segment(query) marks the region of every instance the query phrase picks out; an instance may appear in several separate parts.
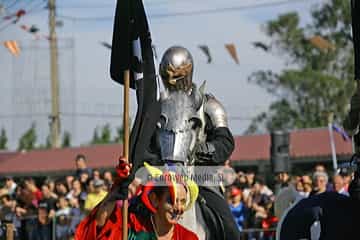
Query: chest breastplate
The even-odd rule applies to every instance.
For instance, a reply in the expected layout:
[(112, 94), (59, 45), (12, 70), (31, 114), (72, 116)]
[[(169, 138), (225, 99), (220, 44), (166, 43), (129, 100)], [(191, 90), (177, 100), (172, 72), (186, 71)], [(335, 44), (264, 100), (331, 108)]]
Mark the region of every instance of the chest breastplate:
[(161, 114), (158, 126), (158, 135), (162, 160), (166, 161), (181, 162), (185, 165), (192, 165), (193, 151), (198, 141), (204, 137), (204, 126), (205, 124), (202, 98), (196, 98), (195, 93), (189, 94), (182, 91), (176, 91), (174, 92), (168, 92), (167, 94), (163, 94), (161, 101)]

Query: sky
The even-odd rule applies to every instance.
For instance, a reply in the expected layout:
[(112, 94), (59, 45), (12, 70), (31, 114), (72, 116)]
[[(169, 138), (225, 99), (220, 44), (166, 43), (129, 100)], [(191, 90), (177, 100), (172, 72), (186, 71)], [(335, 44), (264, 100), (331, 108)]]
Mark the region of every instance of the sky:
[[(252, 42), (258, 41), (269, 42), (261, 27), (269, 20), (274, 19), (280, 14), (295, 10), (300, 14), (303, 25), (310, 20), (309, 13), (313, 6), (325, 0), (295, 0), (289, 1), (275, 0), (144, 0), (154, 44), (159, 58), (167, 48), (174, 45), (180, 45), (189, 49), (194, 58), (194, 82), (199, 84), (206, 80), (207, 84), (206, 89), (222, 102), (228, 113), (230, 128), (235, 135), (243, 134), (254, 116), (266, 110), (274, 98), (256, 85), (248, 81), (248, 77), (257, 70), (271, 70), (278, 72), (286, 67), (284, 60), (279, 56), (267, 53), (253, 47)], [(122, 103), (122, 87), (111, 81), (109, 71), (110, 51), (101, 45), (101, 40), (111, 43), (115, 0), (63, 0), (57, 2), (57, 20), (61, 21), (63, 26), (56, 29), (59, 40), (59, 76), (61, 88), (61, 107), (62, 130), (70, 131), (74, 145), (85, 144), (91, 140), (95, 128), (109, 123), (114, 131), (116, 127), (121, 125)], [(22, 8), (27, 9), (29, 13), (17, 23), (4, 28), (8, 22), (0, 19), (0, 41), (18, 40), (23, 53), (18, 57), (11, 56), (3, 46), (0, 47), (0, 70), (1, 74), (0, 89), (0, 127), (4, 127), (8, 133), (10, 147), (15, 148), (19, 137), (34, 121), (39, 132), (39, 142), (43, 143), (48, 133), (48, 116), (50, 109), (48, 47), (46, 39), (34, 40), (34, 36), (22, 30), (21, 25), (36, 25), (45, 37), (48, 33), (48, 14), (45, 0), (0, 0), (0, 4), (11, 7), (0, 16), (4, 16)], [(228, 43), (235, 43), (240, 64), (235, 63), (223, 46)], [(205, 56), (197, 46), (208, 45), (214, 61), (209, 65)], [(131, 111), (132, 117), (136, 109), (136, 103), (132, 92)]]

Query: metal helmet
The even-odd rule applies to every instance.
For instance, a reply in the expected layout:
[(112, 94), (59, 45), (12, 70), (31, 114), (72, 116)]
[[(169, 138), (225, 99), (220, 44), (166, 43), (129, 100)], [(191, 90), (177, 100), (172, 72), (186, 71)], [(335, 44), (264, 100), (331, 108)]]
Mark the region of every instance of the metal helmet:
[(192, 86), (193, 64), (193, 59), (190, 53), (186, 48), (178, 46), (173, 46), (166, 50), (161, 60), (159, 69), (162, 80), (166, 88), (171, 91), (178, 90), (189, 91)]

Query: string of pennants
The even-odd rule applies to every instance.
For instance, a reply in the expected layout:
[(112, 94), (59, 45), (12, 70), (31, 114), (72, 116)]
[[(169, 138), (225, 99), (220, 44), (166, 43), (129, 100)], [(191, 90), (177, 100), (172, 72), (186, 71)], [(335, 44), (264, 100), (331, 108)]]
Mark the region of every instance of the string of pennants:
[[(313, 45), (313, 46), (323, 52), (333, 51), (337, 48), (331, 43), (325, 39), (320, 36), (314, 36), (307, 40)], [(29, 33), (34, 35), (36, 40), (42, 39), (51, 40), (47, 35), (38, 34), (39, 30), (35, 25), (29, 26), (25, 25), (21, 25), (20, 28)], [(17, 42), (14, 40), (4, 41), (4, 46), (9, 50), (12, 55), (16, 56), (20, 56), (20, 49)], [(236, 64), (240, 64), (240, 63), (235, 44), (231, 43), (224, 45), (229, 54)], [(207, 63), (210, 64), (213, 60), (210, 49), (207, 45), (199, 45), (198, 48), (203, 52), (207, 59)], [(254, 42), (252, 43), (255, 48), (259, 48), (265, 51), (267, 51), (271, 48), (265, 44), (261, 42)], [(104, 42), (100, 42), (100, 44), (109, 49), (111, 49), (111, 44)], [(157, 53), (156, 48), (157, 47), (153, 46), (154, 55), (157, 59)]]
[[(333, 51), (337, 48), (333, 44), (324, 38), (318, 35), (310, 38), (308, 40), (313, 46), (323, 52)], [(28, 33), (33, 35), (36, 40), (44, 39), (46, 40), (50, 40), (49, 36), (39, 33), (40, 29), (34, 25), (29, 26), (27, 25), (21, 25), (20, 28)], [(14, 13), (4, 16), (2, 20), (12, 21), (13, 24), (17, 24), (21, 18), (27, 14), (26, 10), (20, 9)], [(20, 52), (19, 44), (15, 40), (4, 41), (4, 46), (9, 50), (11, 54), (15, 56), (19, 56)], [(229, 54), (236, 64), (240, 63), (235, 44), (231, 43), (225, 44), (225, 48), (226, 48)], [(208, 64), (212, 63), (213, 59), (209, 47), (206, 45), (199, 45), (198, 48), (203, 52), (207, 59)], [(252, 43), (255, 48), (259, 48), (265, 51), (268, 51), (270, 47), (265, 44), (261, 42), (254, 42)], [(111, 49), (111, 44), (104, 42), (100, 42), (105, 48)], [(64, 24), (61, 22), (56, 22), (56, 26), (60, 27)], [(157, 47), (153, 46), (154, 55), (157, 58), (156, 48)]]
[[(40, 34), (40, 29), (35, 25), (30, 25), (21, 24), (23, 25), (18, 25), (17, 24), (20, 20), (21, 18), (27, 14), (26, 10), (22, 9), (20, 9), (14, 13), (7, 15), (1, 18), (5, 21), (11, 21), (10, 23), (17, 25), (18, 27), (24, 31), (34, 36), (35, 40), (42, 40), (40, 39), (50, 40), (49, 36), (44, 34)], [(17, 41), (13, 40), (8, 40), (3, 42), (3, 44), (9, 51), (13, 56), (19, 56), (21, 50)], [(62, 24), (57, 22), (56, 25), (58, 26), (62, 26)]]
[[(320, 36), (314, 36), (308, 39), (308, 40), (311, 45), (316, 48), (323, 52), (333, 51), (337, 50), (336, 49), (335, 45), (334, 45), (324, 38)], [(225, 44), (225, 47), (229, 54), (236, 64), (240, 64), (240, 63), (235, 44), (231, 43), (227, 44)], [(207, 59), (208, 64), (212, 63), (213, 60), (210, 49), (207, 45), (198, 45), (198, 48), (203, 52)], [(253, 42), (252, 45), (256, 48), (263, 49), (261, 50), (266, 51), (266, 52), (270, 50), (270, 46), (267, 45), (261, 42)], [(109, 43), (103, 41), (99, 43), (110, 50), (112, 46)], [(156, 59), (157, 57), (156, 47), (153, 44), (153, 49)]]

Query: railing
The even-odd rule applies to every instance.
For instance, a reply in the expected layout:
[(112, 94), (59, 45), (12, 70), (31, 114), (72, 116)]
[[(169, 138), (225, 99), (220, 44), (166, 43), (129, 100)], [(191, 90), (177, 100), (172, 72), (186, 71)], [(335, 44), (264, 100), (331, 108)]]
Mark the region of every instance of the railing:
[[(16, 219), (21, 222), (21, 226), (17, 225), (12, 222), (0, 222), (0, 240), (20, 240), (25, 238), (31, 240), (35, 240), (39, 238), (39, 235), (42, 235), (42, 239), (51, 240), (69, 240), (73, 239), (73, 238), (77, 224), (83, 219), (83, 217), (67, 216), (62, 216), (54, 217), (49, 221), (45, 224), (39, 224), (38, 216), (32, 216), (28, 217), (23, 217), (20, 219)], [(252, 228), (250, 229), (245, 229), (241, 231), (241, 236), (240, 240), (275, 240), (275, 233), (276, 229), (270, 229)]]

